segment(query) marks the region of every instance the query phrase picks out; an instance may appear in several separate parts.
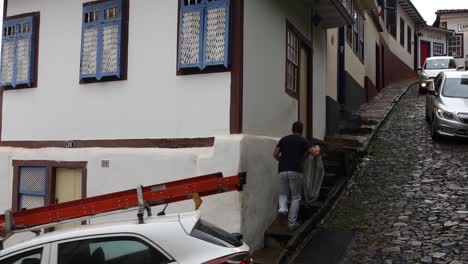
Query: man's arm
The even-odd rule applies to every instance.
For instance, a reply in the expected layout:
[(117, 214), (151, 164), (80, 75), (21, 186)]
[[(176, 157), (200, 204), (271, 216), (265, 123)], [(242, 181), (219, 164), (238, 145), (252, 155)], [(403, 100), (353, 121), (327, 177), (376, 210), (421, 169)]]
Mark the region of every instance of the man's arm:
[(315, 146), (310, 148), (309, 148), (307, 152), (311, 155), (315, 157), (319, 155), (320, 153), (320, 148), (319, 146)]
[(279, 147), (275, 147), (273, 154), (273, 157), (277, 160), (279, 161), (280, 155), (281, 152)]

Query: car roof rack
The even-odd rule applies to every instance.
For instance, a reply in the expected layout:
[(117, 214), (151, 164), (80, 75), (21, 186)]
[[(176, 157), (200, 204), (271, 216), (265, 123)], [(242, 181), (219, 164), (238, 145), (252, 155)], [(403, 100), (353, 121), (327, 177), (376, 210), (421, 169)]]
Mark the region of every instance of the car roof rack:
[[(246, 183), (246, 173), (241, 173), (235, 176), (227, 177), (223, 177), (222, 173), (215, 173), (213, 174), (159, 184), (144, 187), (140, 185), (135, 189), (133, 189), (56, 204), (30, 209), (17, 211), (7, 210), (4, 215), (0, 215), (0, 250), (3, 250), (3, 244), (12, 234), (22, 232), (34, 232), (37, 234), (43, 229), (48, 228), (67, 223), (84, 221), (94, 217), (125, 212), (137, 209), (138, 222), (143, 225), (145, 211), (148, 216), (152, 216), (151, 207), (190, 199), (194, 199), (197, 210), (202, 201), (199, 197), (232, 191), (242, 191), (243, 187)], [(164, 211), (159, 214), (157, 215), (163, 215)]]

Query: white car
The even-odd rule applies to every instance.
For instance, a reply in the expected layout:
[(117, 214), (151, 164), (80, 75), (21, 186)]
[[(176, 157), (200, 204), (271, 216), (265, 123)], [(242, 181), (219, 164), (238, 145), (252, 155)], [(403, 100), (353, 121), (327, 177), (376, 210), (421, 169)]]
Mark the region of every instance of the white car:
[(28, 241), (5, 249), (0, 251), (0, 264), (164, 264), (168, 263), (193, 264), (216, 264), (227, 263), (248, 264), (252, 263), (249, 252), (249, 248), (241, 239), (240, 235), (231, 234), (200, 219), (200, 213), (197, 211), (189, 213), (148, 217), (143, 224), (139, 224), (137, 219), (94, 225), (86, 225), (73, 229), (51, 232)]
[(427, 58), (422, 68), (418, 68), (419, 74), (419, 88), (420, 92), (425, 92), (428, 88), (434, 79), (440, 72), (444, 71), (452, 71), (463, 70), (464, 66), (457, 66), (456, 62), (454, 57), (444, 56), (439, 56), (435, 57), (431, 57)]

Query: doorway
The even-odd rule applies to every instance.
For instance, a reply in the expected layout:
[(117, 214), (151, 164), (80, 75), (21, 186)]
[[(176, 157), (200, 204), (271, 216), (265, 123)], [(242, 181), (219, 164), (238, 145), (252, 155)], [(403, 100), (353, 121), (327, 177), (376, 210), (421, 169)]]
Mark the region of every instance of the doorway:
[(304, 44), (301, 44), (299, 58), (299, 110), (299, 121), (304, 124), (304, 134), (308, 139), (312, 139), (313, 135), (312, 130), (312, 69), (312, 58), (311, 51), (310, 47)]
[[(83, 198), (83, 189), (82, 184), (83, 180), (82, 175), (82, 168), (55, 168), (55, 172), (54, 179), (55, 183), (54, 194), (54, 203), (61, 203), (75, 200)], [(60, 225), (55, 227), (55, 230), (59, 230), (67, 228), (76, 227), (80, 225), (80, 223), (72, 223)]]
[(421, 40), (420, 43), (420, 63), (421, 67), (423, 66), (427, 58), (431, 56), (431, 42)]

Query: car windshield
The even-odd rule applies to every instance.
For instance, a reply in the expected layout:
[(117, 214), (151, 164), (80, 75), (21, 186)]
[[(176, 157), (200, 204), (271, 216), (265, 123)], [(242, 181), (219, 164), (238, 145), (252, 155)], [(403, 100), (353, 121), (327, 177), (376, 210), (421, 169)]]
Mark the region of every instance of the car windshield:
[(450, 64), (450, 59), (434, 59), (430, 60), (427, 60), (424, 68), (429, 70), (434, 69), (448, 69), (453, 67), (449, 67), (451, 63)]
[(447, 97), (462, 98), (468, 98), (468, 76), (460, 78), (449, 78), (445, 80), (444, 88), (442, 92), (443, 96)]

